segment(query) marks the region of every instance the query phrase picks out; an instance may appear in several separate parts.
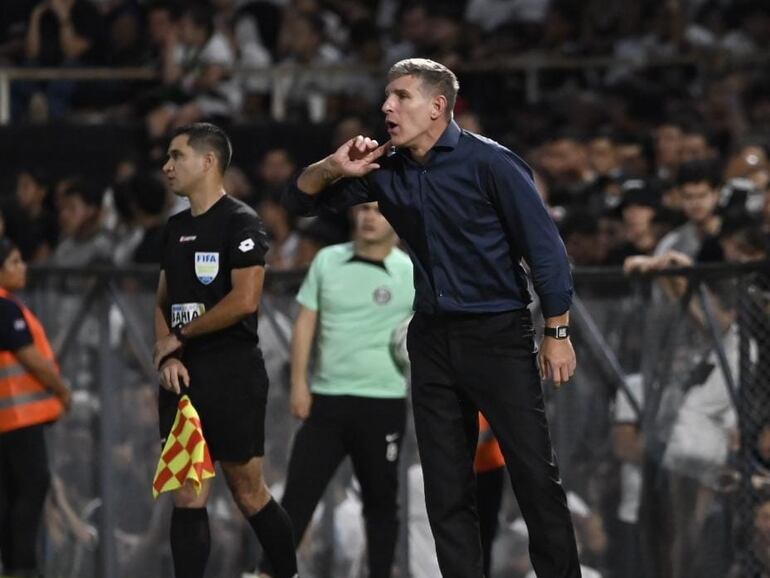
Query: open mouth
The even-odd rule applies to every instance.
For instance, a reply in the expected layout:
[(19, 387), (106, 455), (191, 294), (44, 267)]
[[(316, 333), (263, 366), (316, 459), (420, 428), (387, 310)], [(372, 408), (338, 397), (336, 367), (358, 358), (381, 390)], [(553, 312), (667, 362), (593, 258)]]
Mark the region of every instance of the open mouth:
[(391, 121), (386, 121), (386, 126), (387, 130), (389, 133), (397, 129), (398, 125), (395, 123)]

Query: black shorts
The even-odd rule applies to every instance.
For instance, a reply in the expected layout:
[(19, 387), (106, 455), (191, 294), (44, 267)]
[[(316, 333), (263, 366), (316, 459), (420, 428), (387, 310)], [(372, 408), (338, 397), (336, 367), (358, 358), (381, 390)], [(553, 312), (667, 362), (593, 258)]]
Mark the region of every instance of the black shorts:
[(177, 395), (162, 388), (159, 389), (159, 422), (161, 439), (164, 444), (173, 425), (180, 396), (187, 393), (200, 417), (204, 436), (214, 460), (233, 462), (244, 462), (256, 456), (264, 456), (264, 428), (268, 386), (268, 379), (260, 349), (256, 347), (245, 349), (222, 349), (185, 355), (182, 360), (190, 374), (190, 388), (182, 387), (182, 393)]

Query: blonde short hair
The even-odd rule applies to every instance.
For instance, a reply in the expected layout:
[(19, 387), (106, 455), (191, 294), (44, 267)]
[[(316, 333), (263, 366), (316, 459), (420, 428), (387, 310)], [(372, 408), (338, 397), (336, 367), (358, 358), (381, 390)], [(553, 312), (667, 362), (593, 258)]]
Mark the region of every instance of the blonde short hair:
[(417, 58), (412, 58), (399, 61), (390, 68), (388, 75), (388, 82), (404, 76), (410, 75), (420, 79), (423, 83), (431, 88), (437, 94), (443, 95), (447, 100), (447, 116), (451, 118), (459, 89), (459, 83), (455, 74), (444, 65), (429, 59)]

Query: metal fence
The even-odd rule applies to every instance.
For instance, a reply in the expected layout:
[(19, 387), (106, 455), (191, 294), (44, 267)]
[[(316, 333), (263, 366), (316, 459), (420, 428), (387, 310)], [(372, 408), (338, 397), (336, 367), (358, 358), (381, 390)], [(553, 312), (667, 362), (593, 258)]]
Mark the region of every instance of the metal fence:
[[(670, 272), (654, 277), (626, 277), (617, 271), (576, 271), (577, 295), (572, 313), (579, 367), (575, 380), (557, 392), (546, 385), (549, 415), (587, 575), (592, 569), (605, 578), (752, 578), (770, 575), (770, 270), (766, 265), (717, 266)], [(34, 269), (25, 299), (47, 328), (75, 394), (72, 412), (49, 430), (49, 449), (54, 478), (45, 514), (45, 531), (41, 544), (46, 576), (53, 578), (171, 577), (172, 573), (167, 535), (171, 505), (167, 495), (153, 503), (150, 484), (159, 453), (155, 399), (158, 383), (150, 361), (154, 291), (157, 273), (151, 270), (72, 270)], [(267, 420), (266, 480), (276, 494), (280, 492), (296, 421), (289, 416), (288, 366), (295, 293), (302, 273), (269, 275), (260, 315), (260, 337), (271, 383)], [(356, 487), (349, 467), (343, 466), (317, 513), (300, 551), (301, 574), (308, 578), (359, 578), (365, 574), (363, 533)], [(411, 433), (403, 454), (402, 499), (403, 538), (398, 554), (398, 577), (438, 578), (424, 506), (418, 460)], [(213, 541), (208, 577), (238, 578), (256, 564), (259, 547), (218, 477), (209, 507)], [(507, 490), (500, 513), (500, 529), (493, 553), (494, 578), (534, 577), (528, 564), (526, 530), (511, 492)]]
[[(530, 104), (540, 102), (551, 87), (549, 75), (570, 75), (583, 86), (602, 86), (608, 77), (639, 70), (662, 71), (665, 75), (677, 70), (688, 70), (700, 76), (748, 67), (765, 66), (770, 60), (770, 51), (759, 51), (739, 55), (717, 50), (712, 52), (702, 51), (696, 54), (649, 57), (642, 60), (615, 56), (569, 57), (541, 54), (528, 54), (521, 56), (502, 55), (484, 61), (459, 64), (453, 69), (468, 82), (467, 89), (481, 91), (488, 99), (490, 82), (498, 89), (510, 90), (512, 86)], [(258, 92), (270, 95), (270, 117), (276, 121), (286, 120), (289, 87), (300, 78), (312, 78), (316, 84), (323, 85), (325, 80), (334, 79), (334, 86), (357, 86), (373, 81), (379, 86), (385, 72), (381, 67), (350, 64), (305, 66), (293, 64), (280, 64), (266, 67), (236, 67), (235, 74), (247, 87), (254, 84), (260, 86)], [(0, 126), (12, 123), (11, 106), (12, 84), (22, 82), (57, 81), (90, 82), (112, 82), (150, 81), (160, 79), (158, 70), (151, 68), (58, 67), (51, 68), (0, 66)], [(311, 114), (313, 122), (323, 121), (325, 105), (321, 104), (320, 115)]]

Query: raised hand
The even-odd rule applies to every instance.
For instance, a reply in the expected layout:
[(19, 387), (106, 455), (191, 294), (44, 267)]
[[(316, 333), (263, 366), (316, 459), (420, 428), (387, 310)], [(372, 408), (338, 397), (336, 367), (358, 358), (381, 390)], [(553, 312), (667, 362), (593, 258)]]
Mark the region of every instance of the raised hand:
[(328, 159), (335, 173), (342, 177), (358, 177), (363, 176), (374, 170), (379, 169), (380, 165), (376, 161), (385, 154), (390, 147), (390, 141), (380, 145), (376, 140), (359, 135), (349, 140), (339, 147)]

